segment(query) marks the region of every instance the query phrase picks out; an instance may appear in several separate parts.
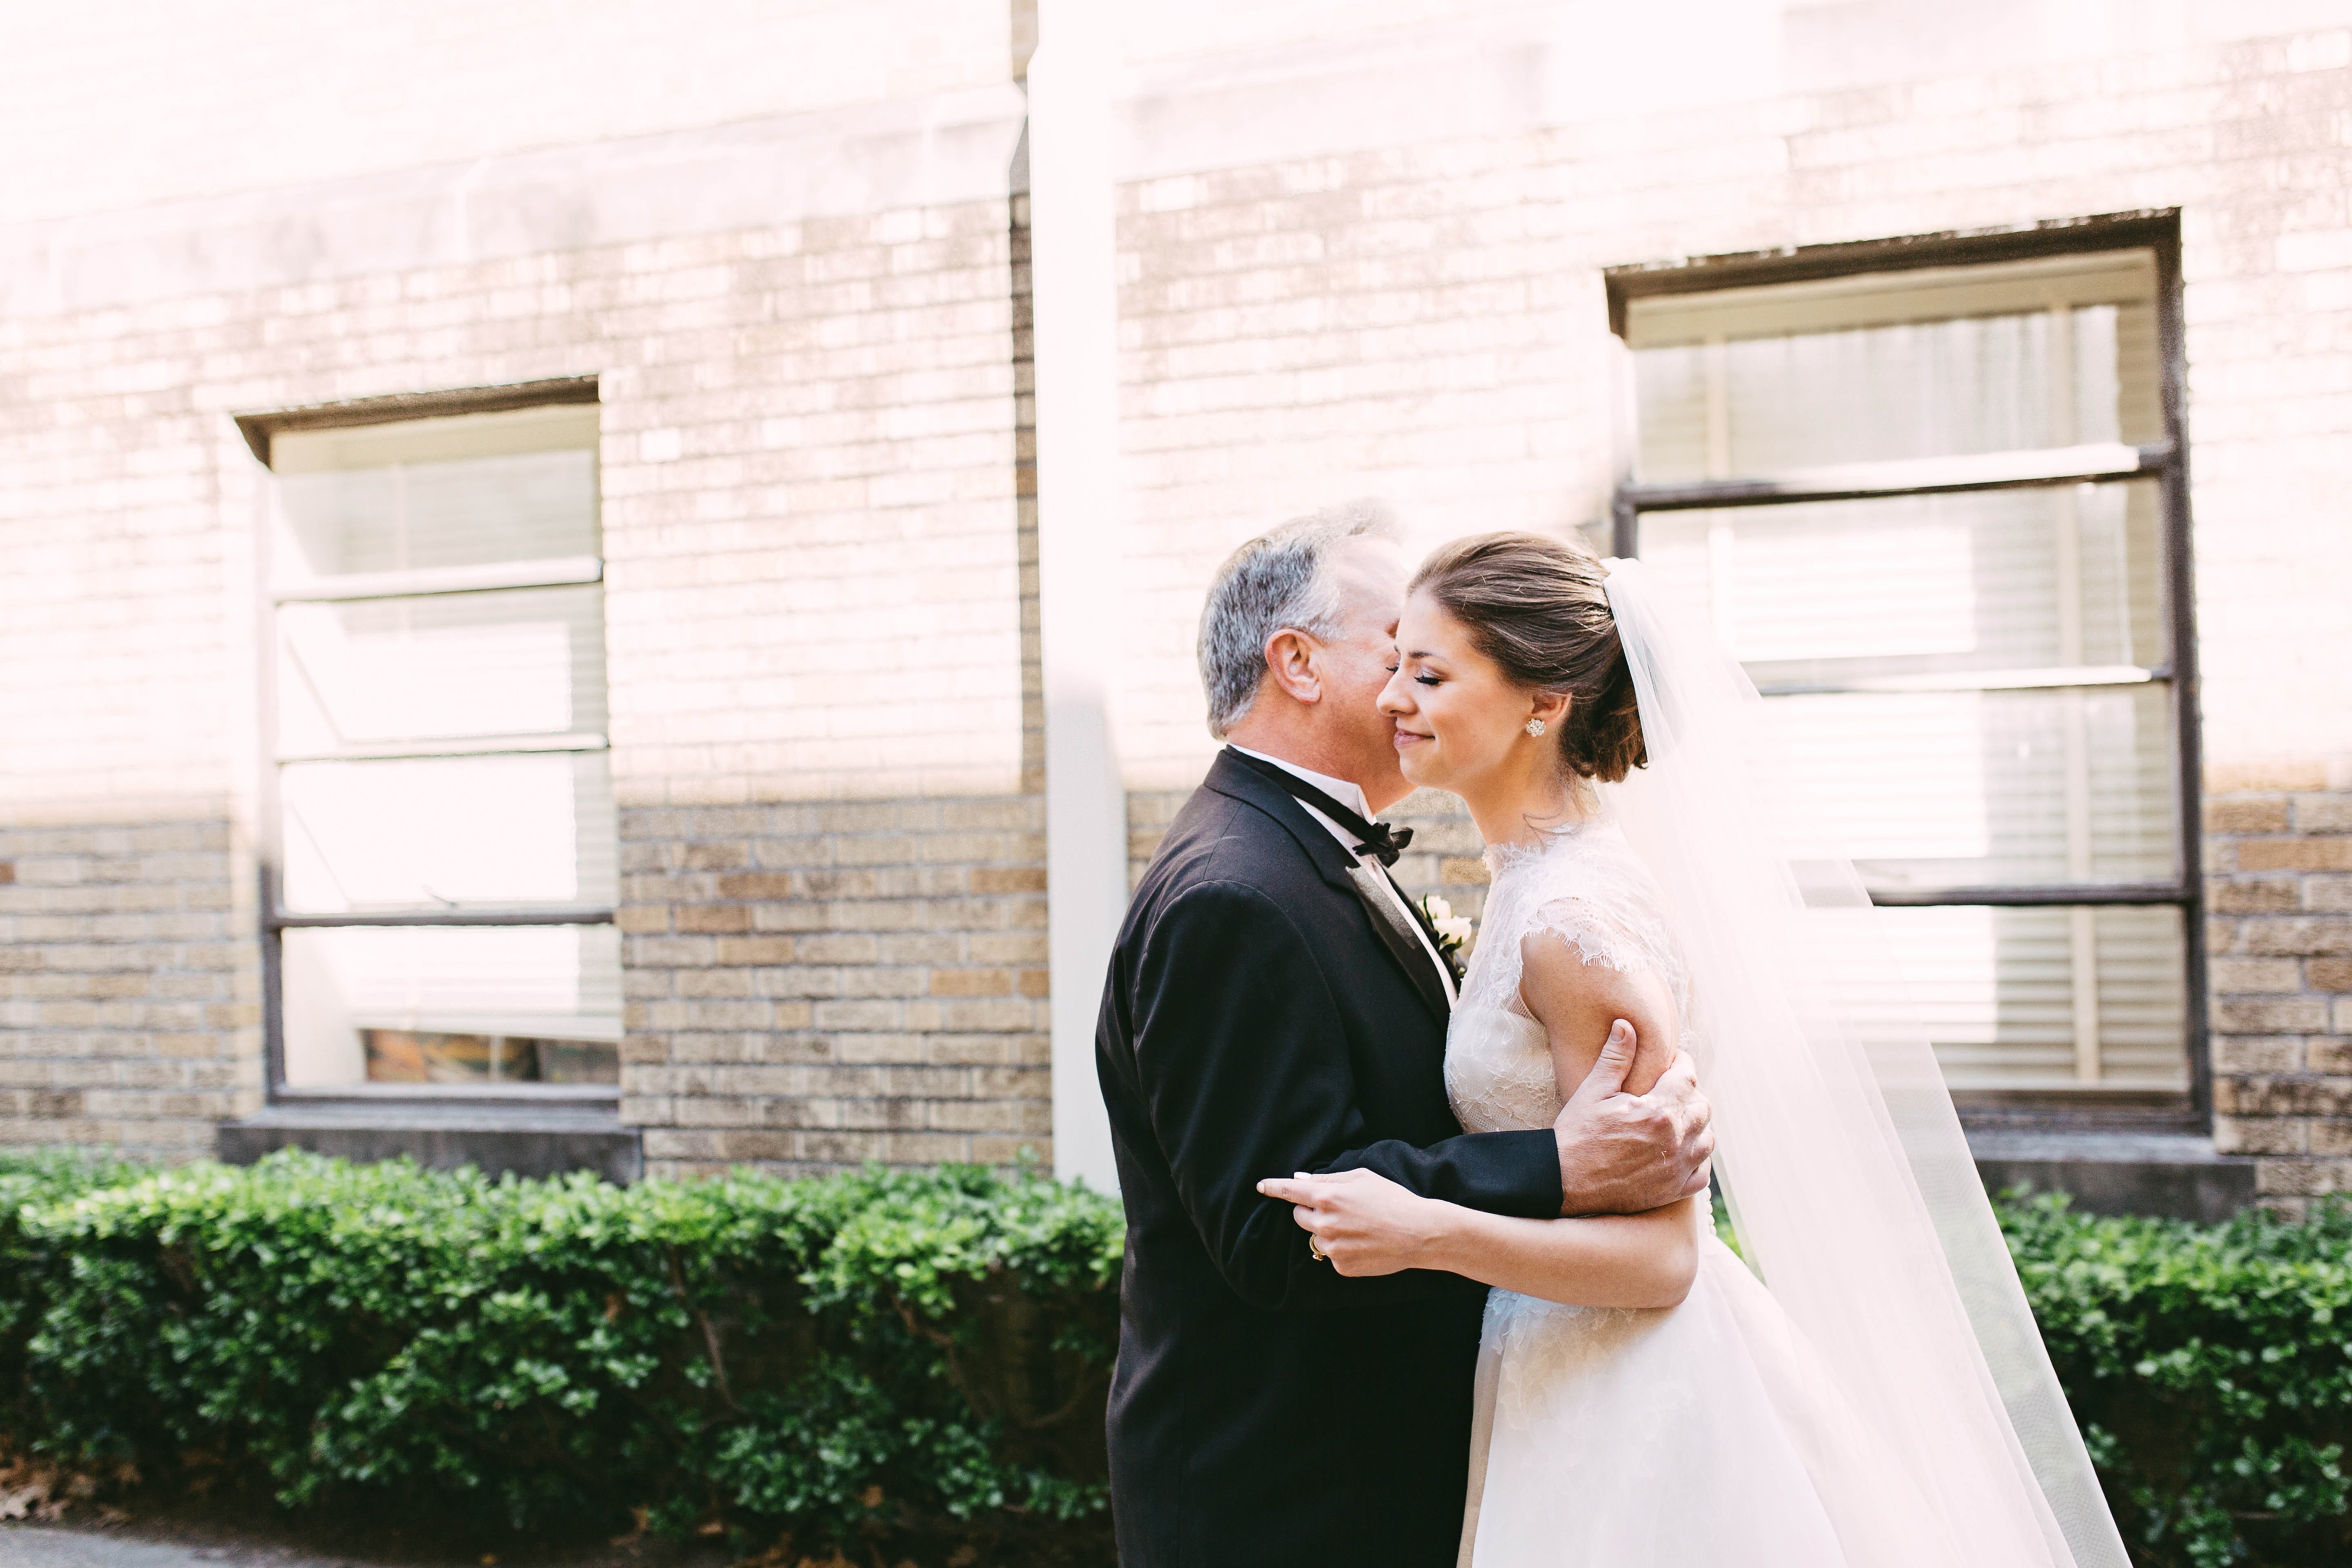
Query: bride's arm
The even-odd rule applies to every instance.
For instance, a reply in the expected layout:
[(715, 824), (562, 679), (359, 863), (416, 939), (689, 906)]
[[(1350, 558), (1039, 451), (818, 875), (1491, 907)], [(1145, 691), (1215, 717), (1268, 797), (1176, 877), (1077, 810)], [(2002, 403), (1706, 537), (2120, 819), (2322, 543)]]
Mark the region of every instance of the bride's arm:
[(1521, 941), (1520, 1001), (1546, 1031), (1562, 1101), (1571, 1099), (1595, 1066), (1616, 1021), (1626, 1021), (1633, 1030), (1633, 1057), (1625, 1076), (1624, 1090), (1635, 1095), (1648, 1093), (1676, 1054), (1680, 1029), (1670, 991), (1660, 977), (1646, 968), (1625, 970), (1583, 957), (1581, 950), (1558, 932), (1538, 931)]
[(1411, 1268), (1444, 1270), (1525, 1295), (1572, 1304), (1600, 1307), (1658, 1308), (1677, 1305), (1687, 1293), (1696, 1268), (1696, 1196), (1640, 1215), (1538, 1220), (1496, 1215), (1420, 1196), (1374, 1173), (1361, 1169), (1260, 1183), (1260, 1192), (1295, 1204), (1294, 1215), (1343, 1276), (1381, 1275)]
[[(1443, 1269), (1529, 1296), (1579, 1305), (1647, 1308), (1677, 1305), (1687, 1292), (1696, 1267), (1696, 1195), (1644, 1214), (1540, 1220), (1498, 1216), (1419, 1196), (1367, 1171), (1261, 1184), (1260, 1192), (1297, 1204), (1295, 1216), (1342, 1274), (1371, 1275), (1408, 1268)], [(1523, 942), (1522, 1001), (1546, 1029), (1563, 1099), (1575, 1095), (1608, 1055), (1612, 1075), (1622, 1069), (1627, 1090), (1646, 1092), (1675, 1056), (1677, 1026), (1670, 994), (1656, 974), (1586, 962), (1578, 949), (1557, 934), (1538, 933)]]
[(1361, 1169), (1259, 1183), (1260, 1193), (1295, 1204), (1294, 1215), (1342, 1276), (1381, 1275), (1411, 1268), (1444, 1270), (1526, 1295), (1580, 1306), (1643, 1308), (1674, 1307), (1685, 1297), (1697, 1266), (1696, 1196), (1642, 1214), (1538, 1220), (1496, 1215), (1421, 1196), (1372, 1172)]

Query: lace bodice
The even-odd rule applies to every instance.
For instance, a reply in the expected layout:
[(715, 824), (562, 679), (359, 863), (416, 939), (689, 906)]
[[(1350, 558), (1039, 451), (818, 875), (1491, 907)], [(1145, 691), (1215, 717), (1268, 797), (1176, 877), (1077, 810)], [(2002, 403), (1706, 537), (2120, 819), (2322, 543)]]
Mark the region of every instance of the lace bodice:
[(1444, 1072), (1452, 1108), (1464, 1129), (1475, 1132), (1548, 1127), (1563, 1106), (1545, 1032), (1520, 998), (1521, 942), (1535, 931), (1556, 932), (1572, 943), (1588, 963), (1603, 963), (1622, 971), (1652, 970), (1666, 983), (1683, 1025), (1683, 1047), (1696, 1053), (1694, 1013), (1685, 955), (1664, 920), (1657, 888), (1614, 825), (1600, 820), (1553, 835), (1541, 847), (1495, 846), (1486, 857), (1493, 878), (1472, 957), (1448, 1030)]

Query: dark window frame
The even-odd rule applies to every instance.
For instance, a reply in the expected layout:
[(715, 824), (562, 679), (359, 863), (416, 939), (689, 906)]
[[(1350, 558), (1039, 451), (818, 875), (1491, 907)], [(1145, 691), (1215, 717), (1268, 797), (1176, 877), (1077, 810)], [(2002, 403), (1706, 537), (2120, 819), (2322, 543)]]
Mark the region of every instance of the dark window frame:
[[(284, 909), (276, 691), (277, 616), (282, 597), (265, 580), (257, 584), (257, 643), (260, 678), (257, 881), (262, 978), (266, 1102), (272, 1104), (364, 1104), (389, 1107), (403, 1103), (493, 1102), (507, 1106), (617, 1110), (620, 1086), (516, 1083), (290, 1086), (286, 1082), (284, 1010), (284, 931), (301, 928), (488, 927), (615, 924), (617, 906), (581, 904), (364, 913), (299, 913)], [(256, 458), (268, 469), (274, 436), (291, 432), (365, 426), (548, 406), (601, 403), (599, 382), (589, 376), (422, 394), (405, 394), (236, 415), (234, 419)], [(563, 563), (561, 573), (476, 571), (450, 574), (449, 581), (421, 589), (366, 584), (293, 597), (321, 600), (391, 596), (406, 597), (604, 582), (603, 558)]]
[(2138, 211), (2004, 227), (1748, 252), (1604, 268), (1610, 328), (1622, 340), (1632, 300), (1870, 273), (1991, 264), (2071, 254), (2144, 248), (2153, 252), (2157, 268), (2156, 322), (2163, 439), (2094, 463), (2052, 465), (2052, 472), (1990, 479), (1969, 477), (1966, 458), (1881, 464), (1870, 483), (1801, 485), (1738, 479), (1643, 485), (1621, 477), (1612, 501), (1612, 547), (1622, 556), (1637, 554), (1642, 512), (1900, 497), (2149, 477), (2158, 481), (2162, 587), (2169, 662), (2156, 674), (2168, 681), (2176, 772), (2176, 881), (1870, 890), (1881, 906), (2175, 906), (2183, 911), (2187, 1094), (2098, 1089), (1963, 1091), (1955, 1094), (1968, 1121), (1979, 1125), (2113, 1126), (2210, 1131), (2212, 1102), (2201, 842), (2198, 655), (2194, 617), (2179, 208)]

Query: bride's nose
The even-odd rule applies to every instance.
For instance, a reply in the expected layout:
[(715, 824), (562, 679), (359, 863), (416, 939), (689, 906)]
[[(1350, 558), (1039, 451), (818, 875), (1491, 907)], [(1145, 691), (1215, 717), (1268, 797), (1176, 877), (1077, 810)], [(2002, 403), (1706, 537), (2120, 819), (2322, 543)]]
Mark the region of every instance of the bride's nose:
[(1414, 708), (1411, 693), (1411, 683), (1399, 669), (1391, 674), (1391, 679), (1384, 685), (1377, 702), (1378, 710), (1385, 714), (1399, 715), (1412, 712)]

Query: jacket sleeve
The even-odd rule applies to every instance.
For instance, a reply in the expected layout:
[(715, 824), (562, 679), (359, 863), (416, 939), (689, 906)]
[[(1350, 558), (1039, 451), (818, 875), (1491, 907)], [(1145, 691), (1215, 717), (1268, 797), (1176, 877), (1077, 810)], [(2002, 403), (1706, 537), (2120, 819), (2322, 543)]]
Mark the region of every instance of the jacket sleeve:
[(1428, 1194), (1513, 1213), (1559, 1214), (1558, 1157), (1551, 1131), (1458, 1137), (1427, 1150), (1367, 1139), (1339, 1008), (1310, 942), (1271, 896), (1244, 883), (1204, 882), (1186, 889), (1161, 910), (1141, 945), (1130, 979), (1132, 1048), (1147, 1113), (1173, 1173), (1179, 1198), (1223, 1279), (1246, 1303), (1269, 1310), (1371, 1307), (1479, 1289), (1455, 1276), (1423, 1270), (1353, 1280), (1310, 1258), (1289, 1205), (1259, 1195), (1257, 1181), (1298, 1171), (1367, 1166)]
[(1495, 1214), (1546, 1219), (1561, 1217), (1564, 1203), (1557, 1135), (1549, 1129), (1465, 1134), (1422, 1148), (1391, 1139), (1342, 1152), (1328, 1164), (1313, 1168), (1322, 1172), (1369, 1168), (1422, 1194)]

